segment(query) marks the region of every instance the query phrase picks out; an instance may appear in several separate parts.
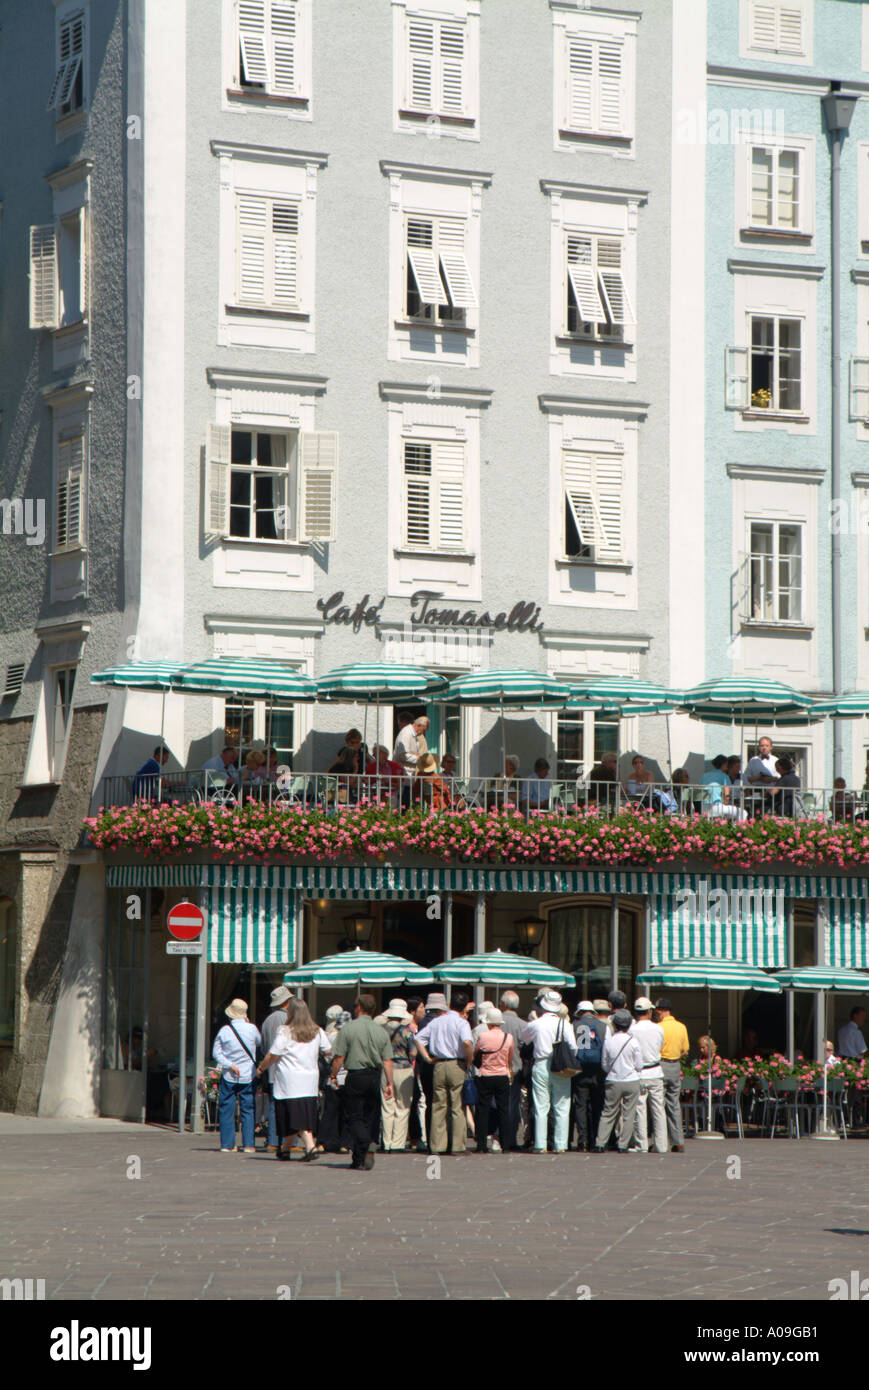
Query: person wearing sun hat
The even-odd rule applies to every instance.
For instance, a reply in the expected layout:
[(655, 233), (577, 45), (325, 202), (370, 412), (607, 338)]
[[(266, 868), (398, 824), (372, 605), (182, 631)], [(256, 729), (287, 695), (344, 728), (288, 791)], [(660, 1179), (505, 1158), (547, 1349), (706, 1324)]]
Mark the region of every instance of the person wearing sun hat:
[(532, 1089), (534, 1105), (534, 1153), (547, 1152), (547, 1131), (549, 1111), (553, 1108), (555, 1115), (554, 1152), (565, 1153), (568, 1146), (571, 1085), (571, 1078), (551, 1073), (550, 1062), (557, 1035), (575, 1049), (575, 1036), (570, 1022), (561, 1017), (562, 997), (556, 990), (545, 990), (537, 999), (537, 1017), (526, 1024), (522, 1033), (522, 1042), (533, 1044)]
[[(271, 991), (270, 1000), (272, 1010), (262, 1024), (261, 1032), (263, 1053), (268, 1053), (279, 1028), (287, 1024), (287, 1010), (294, 997), (289, 989), (283, 984)], [(269, 1096), (267, 1149), (275, 1153), (278, 1148), (278, 1140), (275, 1116), (275, 1107), (273, 1091), (274, 1067), (268, 1069), (264, 1088)]]
[(412, 1019), (404, 999), (393, 998), (385, 1011), (383, 1024), (392, 1044), (393, 1060), (392, 1093), (388, 1097), (384, 1086), (381, 1101), (382, 1151), (386, 1153), (405, 1151), (414, 1087), (413, 1062), (416, 1056), (414, 1034), (410, 1026)]
[(228, 1022), (219, 1031), (213, 1044), (213, 1057), (221, 1072), (218, 1091), (218, 1112), (222, 1152), (236, 1152), (235, 1108), (237, 1099), (240, 1107), (243, 1152), (250, 1154), (255, 1153), (254, 1134), (256, 1079), (256, 1054), (262, 1043), (260, 1032), (248, 1019), (248, 1006), (245, 1000), (235, 999), (224, 1009)]

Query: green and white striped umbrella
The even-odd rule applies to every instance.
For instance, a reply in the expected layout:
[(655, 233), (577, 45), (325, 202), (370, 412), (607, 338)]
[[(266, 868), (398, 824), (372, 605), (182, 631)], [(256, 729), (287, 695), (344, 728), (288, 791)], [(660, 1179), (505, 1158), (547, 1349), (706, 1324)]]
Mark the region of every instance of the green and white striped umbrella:
[(596, 708), (604, 712), (618, 711), (625, 714), (666, 713), (677, 709), (682, 705), (684, 693), (652, 682), (638, 679), (601, 676), (597, 676), (571, 682), (571, 694), (566, 709)]
[(720, 990), (754, 990), (767, 993), (781, 993), (782, 987), (778, 980), (759, 967), (744, 962), (723, 959), (695, 957), (661, 964), (650, 968), (637, 976), (637, 984), (644, 987)]
[(859, 718), (869, 715), (869, 692), (853, 692), (833, 697), (814, 701), (813, 712), (823, 717), (832, 717), (837, 719), (850, 718)]
[(147, 693), (160, 693), (173, 687), (174, 680), (184, 668), (182, 662), (144, 661), (110, 668), (91, 674), (91, 683), (137, 689)]
[(694, 718), (711, 722), (742, 722), (758, 720), (782, 722), (790, 716), (801, 717), (801, 722), (808, 722), (813, 708), (812, 698), (782, 683), (770, 679), (746, 677), (723, 677), (704, 682), (684, 692), (682, 707)]
[(869, 991), (869, 973), (851, 969), (826, 966), (805, 966), (793, 968), (775, 970), (774, 976), (786, 990), (817, 992), (862, 993)]
[(320, 958), (285, 972), (283, 979), (286, 986), (352, 986), (365, 983), (370, 985), (427, 984), (433, 982), (433, 971), (391, 954), (369, 951), (356, 946), (353, 950)]
[(434, 968), (433, 975), (440, 981), (484, 984), (570, 986), (575, 986), (575, 977), (534, 958), (505, 952), (499, 949), (492, 952), (473, 954), (444, 962)]
[(475, 706), (559, 709), (564, 708), (571, 692), (570, 685), (543, 672), (520, 669), (488, 671), (463, 675), (453, 680), (440, 698), (444, 702)]
[(446, 678), (419, 667), (389, 663), (357, 663), (338, 668), (317, 679), (317, 700), (351, 703), (378, 700), (390, 702), (394, 699), (415, 699), (425, 698), (442, 692), (448, 686)]
[(182, 668), (172, 686), (185, 692), (216, 695), (245, 695), (254, 699), (282, 699), (298, 702), (313, 702), (316, 697), (316, 684), (313, 679), (304, 674), (278, 662), (225, 657), (210, 659)]

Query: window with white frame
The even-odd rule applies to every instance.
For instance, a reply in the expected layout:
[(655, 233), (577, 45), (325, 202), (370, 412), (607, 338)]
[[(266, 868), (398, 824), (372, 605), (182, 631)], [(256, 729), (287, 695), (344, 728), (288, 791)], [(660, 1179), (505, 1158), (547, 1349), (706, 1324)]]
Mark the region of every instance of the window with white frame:
[(334, 540), (337, 487), (338, 435), (331, 431), (275, 431), (250, 427), (209, 424), (207, 448), (206, 529), (210, 535), (232, 541), (287, 542), (324, 542)]
[(62, 779), (72, 719), (72, 704), (76, 675), (76, 666), (52, 668), (50, 674), (49, 738), (51, 781), (58, 782)]
[(622, 238), (568, 232), (565, 237), (566, 275), (566, 314), (565, 325), (567, 333), (590, 338), (611, 341), (625, 341), (627, 329), (636, 323), (622, 268)]
[(78, 549), (84, 545), (84, 509), (85, 435), (83, 430), (60, 430), (56, 445), (56, 497), (54, 551), (62, 551)]
[(566, 447), (562, 453), (563, 515), (562, 557), (569, 560), (618, 561), (624, 559), (624, 471), (622, 457), (617, 453), (597, 453)]
[(465, 444), (456, 440), (425, 440), (414, 438), (403, 440), (402, 482), (403, 486), (403, 546), (418, 550), (463, 552), (466, 548), (465, 525)]
[(407, 130), (437, 122), (443, 133), (475, 138), (478, 112), (478, 7), (474, 0), (455, 0), (455, 4), (437, 0), (428, 4), (413, 0), (397, 0), (395, 7), (394, 46), (395, 75), (394, 84), (398, 128)]
[(408, 319), (465, 325), (465, 309), (477, 307), (477, 299), (466, 253), (466, 220), (459, 218), (427, 218), (409, 215), (406, 226), (406, 311)]
[(749, 225), (753, 228), (786, 231), (801, 231), (800, 203), (801, 199), (801, 160), (804, 152), (799, 149), (768, 145), (753, 144), (750, 149), (750, 182)]
[(776, 412), (800, 411), (802, 400), (802, 324), (800, 319), (765, 315), (750, 315), (750, 397), (752, 408), (767, 408)]
[(579, 780), (608, 753), (617, 753), (619, 744), (619, 716), (608, 716), (582, 711), (561, 711), (556, 716), (556, 766), (555, 775), (557, 779), (574, 782)]
[(573, 15), (565, 8), (553, 6), (556, 146), (563, 148), (599, 143), (603, 147), (627, 152), (635, 132), (635, 76), (637, 19), (596, 13), (587, 9)]
[(803, 615), (803, 526), (797, 523), (752, 519), (749, 524), (749, 616), (752, 620), (770, 622), (801, 622)]
[(80, 10), (59, 16), (57, 24), (57, 56), (54, 76), (50, 91), (47, 110), (55, 112), (58, 120), (82, 110), (84, 105), (85, 14)]
[(85, 321), (88, 316), (88, 215), (85, 207), (78, 207), (53, 224), (30, 227), (30, 327), (56, 329)]
[(239, 192), (236, 199), (237, 218), (236, 229), (236, 301), (239, 305), (274, 310), (291, 310), (299, 304), (299, 204), (291, 200)]
[(810, 56), (812, 7), (812, 0), (743, 0), (741, 16), (742, 36), (741, 47), (743, 54), (755, 54), (773, 60), (780, 57), (782, 61), (792, 58), (807, 60)]
[(286, 98), (304, 96), (304, 79), (305, 65), (302, 45), (306, 40), (306, 12), (297, 0), (237, 0), (236, 17), (238, 40), (238, 85), (242, 91)]

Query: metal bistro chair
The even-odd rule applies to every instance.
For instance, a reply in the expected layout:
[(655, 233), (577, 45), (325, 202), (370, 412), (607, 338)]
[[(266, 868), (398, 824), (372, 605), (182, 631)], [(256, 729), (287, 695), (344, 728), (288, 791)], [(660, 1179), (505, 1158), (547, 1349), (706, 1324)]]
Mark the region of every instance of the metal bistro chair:
[(219, 806), (232, 806), (237, 805), (238, 798), (236, 784), (226, 776), (209, 770), (205, 773), (204, 788), (201, 794), (203, 800), (210, 801)]
[[(715, 1128), (715, 1119), (720, 1117), (725, 1135), (728, 1123), (735, 1123), (739, 1140), (744, 1139), (744, 1132), (741, 1108), (742, 1095), (745, 1085), (745, 1078), (738, 1077), (734, 1088), (730, 1089), (723, 1083), (713, 1084), (712, 1093), (712, 1114), (709, 1128)], [(707, 1091), (705, 1087), (702, 1095), (707, 1096)]]
[(788, 1137), (801, 1138), (800, 1121), (802, 1115), (804, 1132), (809, 1132), (811, 1128), (811, 1116), (813, 1107), (801, 1093), (801, 1084), (797, 1077), (785, 1077), (774, 1080), (770, 1085), (771, 1095), (770, 1138), (774, 1138), (779, 1120), (779, 1112), (783, 1110)]
[(697, 1077), (682, 1077), (680, 1099), (683, 1127), (686, 1131), (690, 1129), (697, 1131), (700, 1127), (700, 1120), (698, 1108), (698, 1093), (699, 1083)]

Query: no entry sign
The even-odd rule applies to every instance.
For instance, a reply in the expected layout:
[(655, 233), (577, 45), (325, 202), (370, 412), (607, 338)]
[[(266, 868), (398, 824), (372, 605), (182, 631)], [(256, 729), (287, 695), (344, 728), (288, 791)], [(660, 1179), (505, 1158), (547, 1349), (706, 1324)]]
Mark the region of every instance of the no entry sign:
[(167, 926), (172, 936), (181, 941), (190, 941), (199, 936), (205, 925), (205, 914), (201, 908), (194, 904), (184, 901), (171, 909), (167, 917)]

